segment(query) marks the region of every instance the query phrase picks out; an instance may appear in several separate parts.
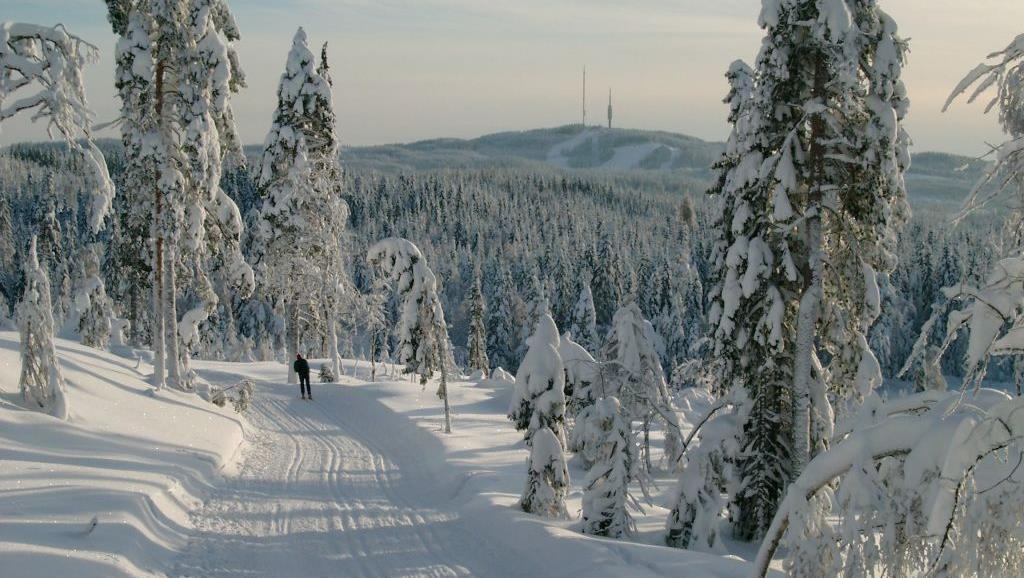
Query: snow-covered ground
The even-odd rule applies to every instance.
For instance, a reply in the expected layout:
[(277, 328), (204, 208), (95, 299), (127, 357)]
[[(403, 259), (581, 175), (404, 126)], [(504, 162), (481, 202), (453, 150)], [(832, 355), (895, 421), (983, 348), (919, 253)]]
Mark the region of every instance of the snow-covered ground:
[[(442, 413), (433, 389), (400, 378), (368, 383), (369, 366), (349, 361), (340, 384), (314, 385), (314, 402), (300, 401), (295, 386), (285, 385), (282, 364), (195, 362), (201, 374), (212, 383), (231, 384), (246, 376), (256, 380), (256, 398), (245, 420), (191, 396), (166, 392), (153, 397), (143, 379), (150, 367), (61, 340), (57, 347), (68, 380), (73, 417), (67, 424), (17, 407), (17, 335), (0, 332), (0, 362), (7, 371), (0, 378), (0, 576), (145, 576), (658, 576), (727, 577), (747, 575), (751, 566), (737, 559), (657, 546), (667, 511), (657, 505), (670, 489), (669, 477), (660, 480), (647, 514), (639, 517), (635, 542), (585, 537), (572, 529), (573, 521), (552, 521), (522, 513), (516, 506), (525, 476), (526, 449), (505, 416), (512, 385), (503, 381), (453, 382), (454, 434), (440, 434)], [(581, 470), (572, 469), (577, 484), (568, 504), (570, 513), (579, 512)]]
[(0, 333), (0, 574), (3, 578), (72, 576), (79, 578), (147, 575), (151, 570), (168, 567), (193, 536), (190, 514), (207, 494), (221, 483), (222, 467), (231, 464), (243, 438), (243, 421), (232, 412), (201, 401), (194, 396), (166, 390), (154, 396), (133, 361), (64, 340), (58, 340), (59, 359), (69, 387), (71, 416), (67, 422), (19, 407), (18, 380), (20, 369), (18, 333), (4, 331)]

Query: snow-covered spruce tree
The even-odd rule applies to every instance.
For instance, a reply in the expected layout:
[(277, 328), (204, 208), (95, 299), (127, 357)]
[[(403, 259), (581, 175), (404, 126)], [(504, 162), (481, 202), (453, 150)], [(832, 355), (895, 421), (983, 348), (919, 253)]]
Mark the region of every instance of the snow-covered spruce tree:
[(591, 290), (589, 276), (584, 276), (580, 282), (580, 291), (579, 296), (572, 310), (571, 323), (569, 330), (577, 342), (588, 351), (597, 351), (600, 346), (600, 340), (597, 334), (597, 326), (594, 300)]
[[(792, 307), (785, 302), (783, 293), (790, 293), (788, 271), (778, 265), (775, 254), (785, 255), (784, 251), (770, 251), (770, 244), (777, 243), (772, 230), (768, 193), (756, 181), (764, 158), (756, 139), (757, 116), (754, 107), (754, 72), (742, 60), (732, 63), (726, 75), (731, 87), (725, 101), (729, 106), (729, 120), (733, 127), (720, 160), (715, 165), (720, 179), (709, 192), (715, 199), (714, 229), (716, 237), (712, 249), (712, 282), (709, 295), (711, 305), (708, 318), (714, 339), (713, 353), (718, 395), (725, 396), (739, 389), (747, 391), (750, 400), (748, 417), (742, 424), (741, 452), (724, 458), (735, 461), (735, 474), (740, 481), (729, 496), (734, 519), (733, 534), (742, 539), (752, 539), (764, 532), (783, 494), (790, 475), (792, 353), (785, 348), (793, 336)], [(699, 457), (712, 458), (712, 453), (688, 459), (685, 467), (707, 471), (711, 465), (700, 462)], [(674, 510), (682, 512), (699, 507), (699, 503), (676, 503)], [(670, 537), (670, 543), (684, 545), (690, 542)], [(680, 499), (694, 497), (680, 492)], [(694, 477), (684, 469), (683, 476)]]
[(623, 281), (624, 277), (617, 252), (614, 247), (612, 238), (607, 229), (603, 228), (593, 265), (593, 277), (591, 281), (592, 295), (597, 325), (603, 329), (609, 325), (615, 312), (618, 308), (625, 291)]
[(104, 350), (109, 346), (111, 333), (112, 306), (106, 292), (104, 283), (100, 273), (100, 244), (92, 244), (79, 252), (78, 263), (80, 270), (75, 295), (75, 308), (77, 319), (77, 331), (83, 344)]
[(102, 154), (92, 141), (92, 113), (88, 106), (82, 76), (85, 66), (98, 60), (98, 51), (95, 46), (68, 32), (63, 25), (49, 27), (24, 23), (0, 22), (0, 123), (20, 113), (30, 113), (33, 120), (46, 120), (48, 134), (58, 134), (71, 148), (86, 179), (85, 188), (91, 192), (87, 221), (93, 233), (100, 230), (112, 204), (114, 189)]
[(40, 266), (37, 255), (35, 237), (31, 242), (25, 266), (25, 290), (22, 301), (16, 306), (16, 316), (20, 334), (21, 368), (19, 383), (22, 396), (27, 405), (47, 412), (59, 419), (67, 419), (69, 412), (69, 404), (58, 362), (54, 342), (54, 326), (50, 297), (50, 287), (46, 272)]
[(525, 302), (525, 312), (519, 332), (518, 344), (515, 355), (516, 359), (523, 359), (529, 347), (529, 339), (535, 334), (538, 323), (544, 314), (550, 315), (550, 305), (545, 288), (535, 271), (529, 278)]
[(399, 323), (397, 329), (398, 339), (397, 362), (405, 364), (405, 373), (419, 373), (424, 386), (435, 370), (439, 370), (441, 378), (438, 393), (444, 402), (445, 418), (445, 433), (450, 433), (450, 409), (447, 391), (447, 373), (449, 368), (454, 367), (447, 327), (442, 306), (437, 291), (437, 280), (419, 249), (407, 239), (389, 238), (378, 242), (368, 249), (367, 262), (382, 272), (382, 278), (390, 282), (400, 300)]
[(487, 377), (490, 370), (490, 365), (487, 354), (487, 332), (485, 320), (486, 307), (482, 291), (479, 268), (475, 268), (474, 273), (474, 278), (471, 297), (470, 310), (470, 327), (468, 348), (469, 354), (469, 368), (475, 372), (480, 372), (483, 377)]
[(682, 442), (677, 417), (672, 405), (660, 360), (661, 340), (635, 303), (630, 303), (616, 312), (602, 353), (606, 367), (603, 378), (612, 384), (605, 394), (617, 396), (628, 419), (641, 421), (643, 436), (643, 465), (649, 472), (651, 467), (649, 435), (652, 421), (659, 420), (664, 423), (665, 437), (665, 459), (670, 466), (676, 463), (682, 450)]
[(66, 253), (64, 243), (65, 234), (57, 217), (56, 200), (56, 193), (52, 186), (54, 177), (52, 173), (46, 177), (48, 182), (46, 197), (40, 207), (40, 213), (36, 220), (35, 234), (37, 249), (37, 255), (40, 263), (55, 286), (52, 296), (54, 319), (60, 329), (71, 309), (71, 302), (64, 302), (61, 293), (61, 285), (69, 275), (71, 256)]
[[(107, 0), (108, 17), (118, 41), (115, 76), (122, 107), (119, 122), (127, 158), (125, 189), (131, 195), (122, 233), (136, 246), (142, 246), (135, 237), (145, 234), (149, 241), (153, 302), (152, 344), (154, 351), (154, 385), (161, 389), (167, 381), (181, 389), (192, 389), (194, 376), (188, 366), (192, 348), (197, 345), (200, 325), (216, 310), (219, 296), (247, 296), (253, 290), (253, 276), (240, 251), (242, 223), (238, 209), (220, 186), (223, 166), (241, 163), (243, 158), (235, 130), (230, 98), (245, 83), (232, 45), (240, 35), (225, 0), (174, 0), (153, 3), (146, 0)], [(188, 309), (179, 321), (177, 312), (179, 295)]]
[(528, 461), (528, 475), (526, 484), (519, 504), (524, 511), (549, 517), (568, 518), (565, 502), (570, 486), (570, 480), (562, 443), (549, 427), (544, 426), (534, 432), (531, 439), (531, 449)]
[(584, 445), (594, 448), (593, 463), (585, 479), (580, 530), (586, 534), (619, 538), (633, 530), (634, 526), (628, 509), (630, 505), (629, 484), (633, 477), (637, 448), (631, 430), (616, 397), (606, 397), (600, 399), (587, 409), (586, 419), (588, 424), (586, 429), (591, 439)]
[(554, 433), (563, 448), (566, 444), (565, 418), (565, 368), (558, 351), (560, 339), (556, 325), (550, 314), (544, 313), (538, 321), (535, 332), (527, 341), (529, 348), (517, 371), (515, 390), (509, 407), (508, 418), (514, 423), (517, 430), (524, 431), (524, 437), (529, 445), (535, 432), (543, 428), (548, 428)]
[(374, 287), (369, 294), (363, 297), (363, 301), (366, 323), (366, 330), (369, 334), (370, 342), (371, 382), (376, 380), (378, 362), (387, 362), (390, 357), (388, 339), (389, 334), (388, 327), (389, 318), (386, 309), (389, 298), (382, 287)]
[[(299, 348), (302, 312), (316, 305), (325, 313), (329, 352), (336, 375), (341, 373), (337, 349), (337, 316), (348, 283), (342, 261), (341, 244), (348, 209), (340, 196), (341, 176), (330, 80), (323, 57), (318, 68), (308, 47), (305, 32), (300, 28), (296, 33), (278, 89), (278, 103), (265, 144), (257, 182), (262, 202), (253, 236), (253, 251), (262, 290), (268, 297), (278, 300), (285, 310), (287, 360), (293, 360)], [(296, 377), (289, 361), (289, 382), (294, 382)]]

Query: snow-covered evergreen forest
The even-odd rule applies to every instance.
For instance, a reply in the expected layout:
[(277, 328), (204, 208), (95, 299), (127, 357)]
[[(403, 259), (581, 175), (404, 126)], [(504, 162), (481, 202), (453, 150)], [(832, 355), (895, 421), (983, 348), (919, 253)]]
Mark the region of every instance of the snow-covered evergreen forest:
[[(1024, 573), (1024, 328), (1024, 34), (987, 57), (950, 90), (946, 108), (981, 99), (1007, 137), (961, 170), (972, 182), (955, 205), (941, 186), (953, 158), (931, 152), (913, 156), (906, 123), (914, 96), (902, 79), (911, 44), (879, 1), (762, 0), (760, 51), (723, 69), (721, 92), (730, 130), (723, 143), (696, 143), (660, 132), (644, 145), (642, 132), (581, 125), (529, 133), (526, 142), (569, 135), (541, 153), (491, 136), (491, 159), (444, 165), (422, 145), (404, 151), (428, 157), (422, 166), (395, 161), (399, 147), (347, 150), (335, 103), (348, 82), (333, 69), (331, 45), (298, 29), (284, 55), (264, 144), (242, 146), (232, 103), (248, 90), (236, 47), (244, 38), (226, 0), (107, 0), (106, 13), (116, 44), (117, 140), (98, 140), (82, 80), (99, 53), (62, 25), (0, 24), (0, 123), (19, 115), (39, 120), (59, 142), (13, 144), (0, 150), (0, 362), (19, 369), (0, 381), (0, 459), (28, 483), (0, 480), (0, 557), (25, 577), (67, 571), (74, 560), (108, 559), (82, 575), (241, 575), (291, 571), (291, 548), (316, 575), (656, 575), (741, 576), (1012, 577)], [(306, 357), (319, 367), (316, 395), (294, 400), (294, 383), (310, 380)], [(53, 494), (56, 485), (96, 496), (96, 513), (89, 503)], [(114, 524), (146, 536), (135, 540), (111, 539)], [(495, 154), (498, 140), (521, 156)]]
[[(543, 288), (558, 327), (570, 329), (586, 278), (594, 303), (597, 340), (602, 339), (618, 306), (633, 299), (667, 342), (661, 363), (670, 369), (703, 356), (711, 244), (710, 202), (702, 193), (709, 183), (687, 176), (618, 172), (566, 171), (540, 167), (530, 170), (496, 168), (406, 172), (346, 171), (341, 191), (349, 209), (351, 255), (361, 255), (373, 240), (394, 236), (416, 239), (441, 280), (440, 290), (458, 360), (467, 363), (474, 270), (479, 267), (486, 312), (487, 353), (493, 364), (515, 372), (524, 347), (523, 329), (538, 286)], [(148, 266), (120, 233), (120, 222), (95, 235), (84, 226), (86, 191), (67, 170), (68, 154), (58, 145), (11, 146), (1, 158), (0, 184), (4, 192), (0, 218), (11, 227), (3, 232), (2, 288), (7, 304), (18, 303), (25, 286), (19, 266), (29, 247), (15, 241), (37, 235), (51, 278), (62, 280), (53, 297), (57, 314), (67, 312), (74, 297), (71, 265), (83, 247), (97, 241), (104, 242), (103, 276), (118, 316), (133, 322), (126, 338), (140, 344), (148, 342), (149, 312), (144, 291)], [(985, 276), (994, 259), (1012, 240), (990, 213), (970, 218), (969, 225), (954, 226), (950, 213), (928, 203), (916, 211), (900, 233), (897, 267), (880, 284), (885, 306), (869, 337), (886, 378), (896, 377), (944, 287)], [(270, 359), (283, 348), (283, 326), (272, 302), (258, 298), (226, 300), (206, 324), (195, 354), (205, 359)], [(250, 170), (241, 168), (224, 176), (223, 187), (249, 220), (255, 216), (259, 198)], [(353, 325), (340, 332), (343, 351), (369, 357), (371, 334), (353, 317), (341, 321)], [(373, 274), (362, 259), (350, 258), (344, 266), (356, 287), (364, 293), (373, 288)], [(116, 183), (123, 179), (124, 151), (117, 143), (99, 141)], [(946, 375), (962, 376), (962, 351), (939, 360)], [(307, 347), (323, 352), (327, 346), (322, 327)], [(993, 370), (1002, 381), (1012, 378), (1009, 367)], [(238, 337), (251, 339), (252, 343), (224, 348)], [(396, 337), (388, 331), (391, 352)], [(387, 323), (394, 328), (394, 308)]]

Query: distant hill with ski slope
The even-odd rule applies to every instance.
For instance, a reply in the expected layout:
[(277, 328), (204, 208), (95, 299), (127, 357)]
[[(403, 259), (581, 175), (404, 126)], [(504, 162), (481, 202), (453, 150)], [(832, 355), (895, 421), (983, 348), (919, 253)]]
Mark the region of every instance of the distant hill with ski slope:
[[(387, 173), (448, 168), (482, 168), (486, 167), (529, 168), (553, 167), (565, 169), (623, 171), (674, 172), (708, 183), (712, 180), (711, 166), (721, 152), (723, 144), (677, 133), (591, 126), (584, 129), (575, 124), (561, 127), (497, 133), (470, 139), (443, 138), (400, 144), (344, 148), (344, 165), (354, 171), (372, 170)], [(980, 176), (985, 163), (972, 158), (940, 152), (921, 152), (913, 155), (912, 165), (906, 176), (910, 198), (914, 202), (946, 205), (954, 210)]]
[[(711, 166), (721, 153), (723, 143), (671, 132), (591, 126), (584, 129), (577, 124), (558, 127), (496, 133), (471, 139), (441, 138), (401, 144), (343, 147), (343, 166), (354, 173), (376, 172), (390, 174), (449, 169), (482, 169), (499, 168), (537, 171), (556, 170), (657, 175), (658, 182), (678, 182), (688, 190), (702, 190), (714, 180)], [(940, 152), (919, 152), (912, 155), (913, 162), (906, 178), (910, 200), (916, 206), (927, 206), (944, 212), (955, 211), (982, 174), (986, 163), (970, 157)], [(61, 149), (63, 145), (57, 143), (12, 145), (15, 150)], [(104, 138), (98, 145), (106, 152), (120, 151), (120, 142)], [(252, 144), (245, 147), (251, 162), (259, 157), (263, 145)]]

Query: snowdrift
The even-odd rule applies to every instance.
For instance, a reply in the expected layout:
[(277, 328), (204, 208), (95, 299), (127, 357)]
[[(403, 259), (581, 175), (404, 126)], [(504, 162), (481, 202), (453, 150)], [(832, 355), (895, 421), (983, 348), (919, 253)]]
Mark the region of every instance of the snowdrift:
[(197, 506), (238, 452), (243, 439), (243, 421), (230, 408), (221, 409), (193, 395), (170, 391), (153, 393), (136, 361), (65, 340), (57, 340), (58, 355), (68, 388), (71, 412), (68, 422), (22, 408), (18, 385), (20, 366), (18, 333), (0, 332), (0, 484), (0, 577), (71, 576), (78, 578), (152, 575), (147, 569), (164, 568), (186, 544), (191, 527), (188, 513)]

